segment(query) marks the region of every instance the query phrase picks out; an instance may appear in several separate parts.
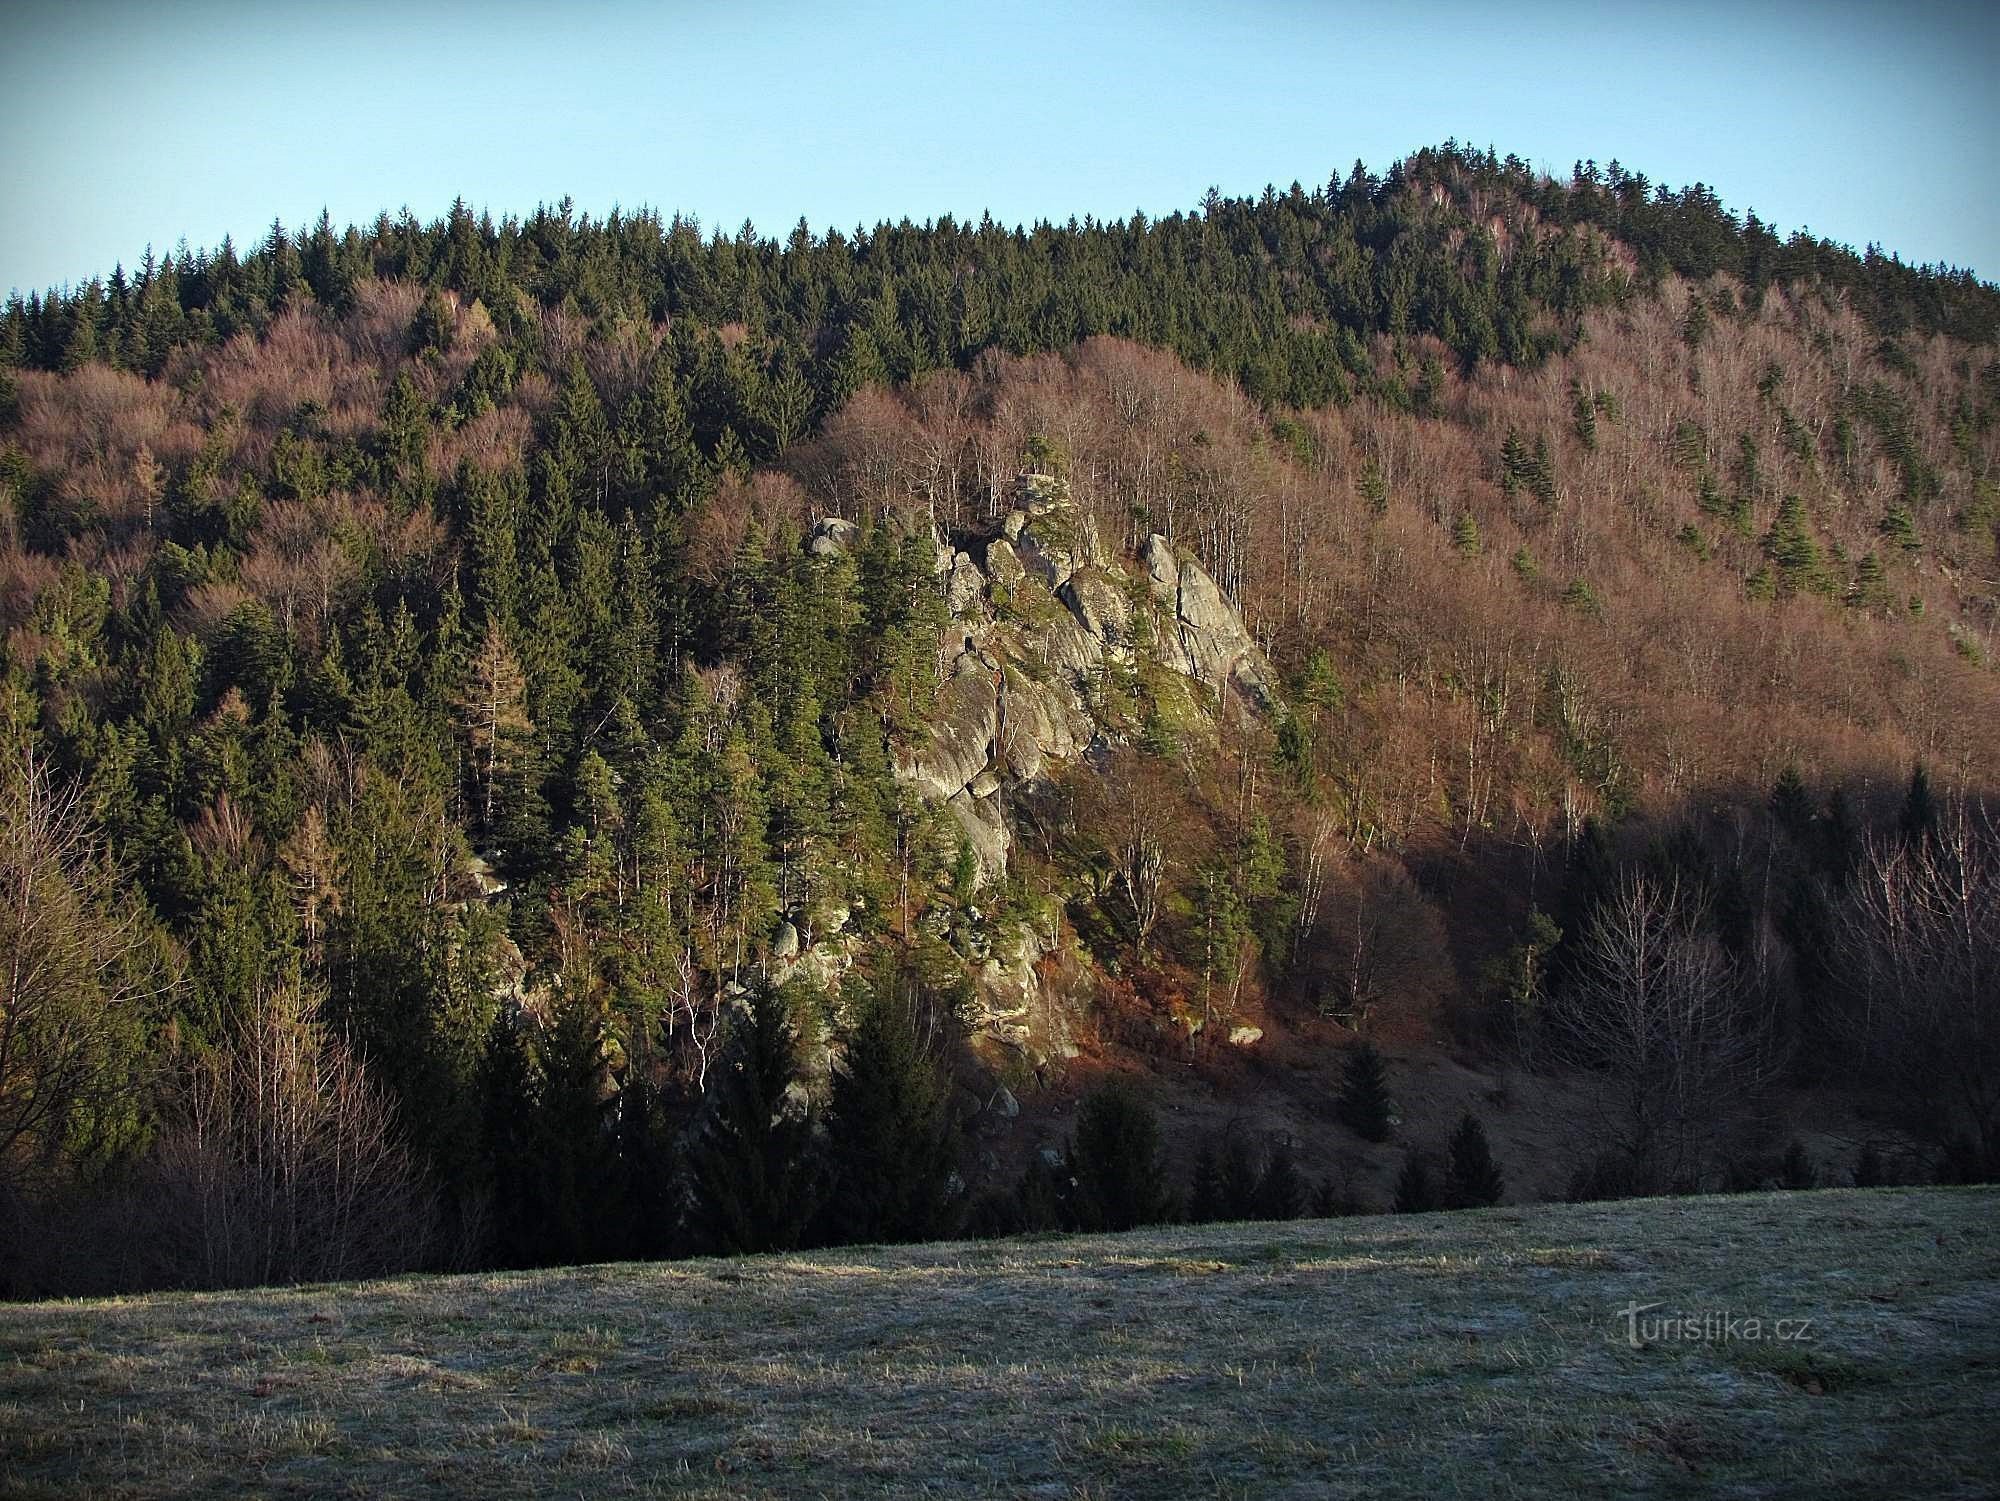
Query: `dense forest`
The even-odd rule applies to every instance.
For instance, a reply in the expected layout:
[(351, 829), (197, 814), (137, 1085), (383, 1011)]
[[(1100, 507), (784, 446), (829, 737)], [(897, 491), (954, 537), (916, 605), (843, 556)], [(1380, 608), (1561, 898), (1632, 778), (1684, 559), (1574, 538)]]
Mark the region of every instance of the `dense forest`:
[[(0, 366), (0, 1292), (249, 1283), (444, 1265), (509, 1265), (1390, 1205), (1292, 1136), (1167, 1130), (1158, 1108), (1191, 1080), (1227, 1099), (1266, 1094), (1357, 1145), (1410, 1209), (1546, 1190), (1588, 1195), (2000, 1172), (2000, 288), (1739, 220), (1711, 192), (1581, 163), (1567, 182), (1449, 143), (1394, 166), (1155, 220), (724, 235), (648, 216), (382, 219), (170, 256), (5, 308)], [(1496, 1164), (1479, 1115), (1393, 1100), (1385, 1062), (1436, 1049), (1576, 1089), (1575, 1145), (1555, 1165)], [(1789, 1099), (1830, 1090), (1868, 1134), (1856, 1161), (1817, 1164), (1787, 1139)], [(1331, 1062), (1338, 1089), (1245, 1065), (1279, 1048)]]

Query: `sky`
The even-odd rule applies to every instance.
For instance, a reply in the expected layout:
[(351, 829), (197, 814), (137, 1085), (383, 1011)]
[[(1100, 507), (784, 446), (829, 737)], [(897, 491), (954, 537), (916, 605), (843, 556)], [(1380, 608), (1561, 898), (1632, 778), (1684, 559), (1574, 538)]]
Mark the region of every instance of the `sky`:
[(490, 0), (178, 0), (14, 0), (0, 24), (0, 286), (24, 293), (135, 265), (145, 250), (259, 241), (276, 218), (294, 229), (328, 209), (337, 225), (407, 208), (428, 221), (458, 198), (501, 215), (569, 198), (592, 215), (641, 205), (733, 232), (747, 219), (767, 234), (951, 214), (1014, 223), (1195, 208), (1210, 185), (1231, 196), (1319, 182), (1363, 159), (1374, 171), (1450, 137), (1565, 175), (1576, 160), (1613, 161), (1676, 187), (1698, 179), (1775, 226), (1999, 276), (2000, 7), (1977, 0), (1790, 0), (1352, 4), (1281, 0), (1097, 0), (1097, 4), (745, 1), (729, 4)]

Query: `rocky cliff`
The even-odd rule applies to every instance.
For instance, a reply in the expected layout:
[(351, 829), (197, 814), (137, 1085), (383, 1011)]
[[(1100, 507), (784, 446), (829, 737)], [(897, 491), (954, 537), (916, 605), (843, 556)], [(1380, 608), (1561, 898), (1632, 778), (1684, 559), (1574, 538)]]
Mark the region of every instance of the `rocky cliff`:
[[(1057, 768), (1109, 747), (1126, 733), (1099, 709), (1116, 676), (1146, 677), (1182, 729), (1209, 730), (1221, 712), (1267, 714), (1276, 707), (1276, 675), (1231, 602), (1202, 565), (1158, 533), (1147, 538), (1136, 561), (1112, 555), (1058, 477), (1024, 473), (1016, 483), (1012, 506), (996, 529), (938, 544), (936, 567), (958, 639), (925, 741), (904, 751), (894, 769), (899, 780), (950, 812), (974, 857), (976, 890), (1005, 874), (1014, 842), (1013, 799), (1030, 797)], [(977, 1039), (1024, 1052), (1033, 1060), (1071, 1053), (1072, 998), (1050, 993), (1043, 971), (1062, 967), (1065, 931), (1059, 920), (997, 934), (974, 930), (950, 935), (971, 960), (978, 991), (971, 1019)], [(855, 543), (854, 523), (830, 517), (816, 524), (805, 545), (818, 556), (836, 555)]]

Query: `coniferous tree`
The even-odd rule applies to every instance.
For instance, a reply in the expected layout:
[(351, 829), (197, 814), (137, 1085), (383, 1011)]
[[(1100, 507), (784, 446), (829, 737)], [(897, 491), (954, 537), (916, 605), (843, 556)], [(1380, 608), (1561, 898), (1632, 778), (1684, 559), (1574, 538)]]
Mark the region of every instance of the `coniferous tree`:
[(1186, 1218), (1191, 1223), (1209, 1223), (1224, 1219), (1225, 1201), (1221, 1161), (1213, 1139), (1205, 1137), (1200, 1145), (1190, 1184)]
[(801, 1107), (789, 1093), (796, 1074), (796, 1049), (789, 1004), (783, 991), (765, 990), (737, 1015), (730, 1052), (710, 1087), (710, 1106), (691, 1145), (689, 1166), (694, 1237), (724, 1254), (789, 1249), (797, 1246), (818, 1205), (817, 1181), (809, 1159), (810, 1129)]
[(945, 1080), (919, 1040), (912, 1008), (893, 977), (860, 995), (859, 1022), (847, 1045), (844, 1069), (836, 1073), (827, 1117), (828, 1197), (821, 1215), (826, 1238), (837, 1243), (924, 1241), (946, 1234), (952, 1226), (954, 1145)]
[(614, 1250), (620, 1215), (613, 1149), (605, 1108), (604, 1022), (592, 998), (564, 997), (553, 1022), (542, 1030), (536, 1051), (539, 1077), (534, 1130), (540, 1260), (560, 1265), (598, 1259)]
[(534, 1132), (537, 1104), (533, 1065), (519, 1020), (503, 1015), (495, 1019), (489, 1032), (479, 1079), (482, 1102), (482, 1153), (489, 1195), (488, 1236), (489, 1255), (501, 1266), (532, 1265), (540, 1245)]
[(1484, 1128), (1476, 1116), (1467, 1111), (1449, 1139), (1444, 1198), (1445, 1207), (1457, 1209), (1490, 1206), (1498, 1203), (1504, 1190), (1504, 1177), (1494, 1160)]
[(649, 1259), (666, 1256), (675, 1248), (679, 1214), (679, 1196), (675, 1186), (680, 1166), (674, 1135), (659, 1088), (647, 1076), (643, 1066), (631, 1069), (616, 1095), (616, 1150), (621, 1217), (620, 1254)]
[(1288, 1135), (1273, 1144), (1256, 1184), (1255, 1207), (1257, 1218), (1267, 1220), (1286, 1220), (1298, 1218), (1306, 1207), (1307, 1197), (1306, 1185), (1298, 1170), (1292, 1142)]
[(1452, 527), (1452, 539), (1455, 550), (1467, 557), (1478, 556), (1483, 549), (1477, 518), (1468, 510), (1460, 513)]
[(1075, 1181), (1079, 1221), (1085, 1229), (1122, 1231), (1164, 1219), (1170, 1203), (1161, 1164), (1159, 1124), (1150, 1106), (1128, 1085), (1114, 1081), (1086, 1097), (1080, 1109), (1070, 1159)]
[(1222, 1218), (1230, 1220), (1246, 1220), (1256, 1217), (1256, 1192), (1260, 1175), (1260, 1164), (1243, 1131), (1230, 1130), (1227, 1136), (1222, 1158)]
[(1914, 849), (1923, 846), (1935, 835), (1938, 822), (1938, 808), (1926, 767), (1919, 761), (1913, 768), (1898, 820), (1898, 829), (1905, 845)]
[(1378, 1143), (1388, 1140), (1392, 1110), (1385, 1067), (1380, 1053), (1366, 1041), (1350, 1046), (1343, 1064), (1343, 1075), (1336, 1101), (1336, 1114), (1341, 1121), (1365, 1140)]
[(1769, 801), (1771, 812), (1781, 828), (1794, 840), (1803, 844), (1809, 836), (1814, 816), (1812, 800), (1796, 763), (1787, 763), (1774, 784)]
[(1443, 1206), (1426, 1160), (1422, 1152), (1412, 1151), (1405, 1158), (1396, 1182), (1393, 1199), (1395, 1213), (1421, 1213), (1436, 1210)]

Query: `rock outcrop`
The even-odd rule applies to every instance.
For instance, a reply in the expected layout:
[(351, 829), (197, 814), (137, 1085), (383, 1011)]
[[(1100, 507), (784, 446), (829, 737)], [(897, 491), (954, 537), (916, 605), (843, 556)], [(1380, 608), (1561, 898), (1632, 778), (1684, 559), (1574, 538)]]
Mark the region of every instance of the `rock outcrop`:
[[(1205, 688), (1235, 712), (1268, 712), (1276, 703), (1275, 674), (1226, 595), (1196, 560), (1179, 555), (1165, 536), (1151, 535), (1140, 552), (1141, 575), (1104, 553), (1093, 521), (1070, 502), (1062, 480), (1030, 473), (1017, 481), (1014, 505), (994, 533), (938, 544), (937, 576), (963, 645), (950, 664), (922, 743), (905, 751), (894, 765), (898, 779), (950, 813), (971, 852), (977, 888), (1003, 875), (1013, 848), (1008, 798), (1031, 790), (1052, 768), (1115, 736), (1091, 712), (1105, 671), (1166, 670)], [(995, 947), (981, 940), (973, 1030), (998, 1043), (1046, 1056), (1069, 1047), (1060, 999), (1045, 994), (1039, 970), (1055, 953), (1056, 936), (1022, 932)], [(852, 524), (830, 517), (816, 524), (805, 545), (818, 556), (849, 552), (860, 536)], [(785, 955), (786, 970), (839, 966), (808, 946)]]
[(1260, 710), (1267, 710), (1276, 703), (1275, 676), (1235, 609), (1209, 574), (1196, 561), (1179, 557), (1166, 537), (1156, 533), (1147, 538), (1141, 556), (1153, 595), (1171, 626), (1160, 646), (1164, 663), (1220, 693), (1227, 686), (1251, 699)]
[[(966, 635), (940, 692), (927, 739), (897, 762), (897, 776), (952, 813), (973, 852), (979, 885), (1004, 873), (1012, 835), (1000, 799), (1008, 785), (1035, 781), (1054, 763), (1072, 759), (1105, 734), (1088, 709), (1095, 680), (1107, 664), (1130, 666), (1137, 660), (1140, 612), (1150, 608), (1150, 655), (1160, 665), (1227, 697), (1235, 692), (1260, 712), (1275, 703), (1274, 675), (1234, 607), (1199, 562), (1179, 556), (1164, 536), (1151, 535), (1142, 549), (1143, 583), (1103, 552), (1093, 520), (1071, 503), (1061, 479), (1030, 473), (1017, 481), (1016, 502), (993, 536), (968, 538), (963, 549), (939, 543), (938, 567), (948, 607)], [(831, 519), (819, 522), (807, 544), (816, 552), (847, 550), (856, 540), (850, 524)]]

